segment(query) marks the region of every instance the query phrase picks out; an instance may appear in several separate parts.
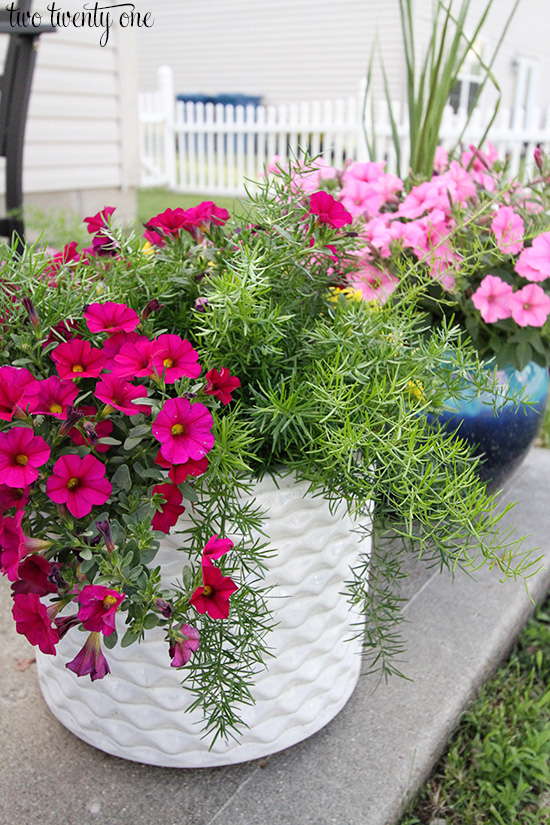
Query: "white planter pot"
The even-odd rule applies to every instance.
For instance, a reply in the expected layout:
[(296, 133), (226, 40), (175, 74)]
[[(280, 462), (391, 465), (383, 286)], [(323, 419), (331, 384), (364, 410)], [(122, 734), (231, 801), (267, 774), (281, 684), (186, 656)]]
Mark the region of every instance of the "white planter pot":
[[(64, 666), (81, 648), (86, 636), (73, 630), (59, 643), (56, 657), (37, 653), (39, 682), (45, 701), (56, 718), (81, 739), (110, 754), (143, 763), (171, 767), (201, 767), (227, 765), (259, 758), (293, 745), (323, 728), (342, 708), (356, 687), (361, 665), (361, 641), (353, 638), (352, 622), (356, 620), (342, 591), (351, 566), (356, 565), (359, 555), (371, 549), (367, 539), (361, 541), (343, 504), (331, 513), (325, 498), (308, 496), (306, 483), (297, 484), (291, 477), (279, 479), (279, 489), (268, 476), (254, 490), (253, 497), (269, 514), (265, 530), (279, 553), (268, 562), (267, 585), (277, 585), (268, 601), (278, 625), (266, 639), (275, 657), (268, 660), (268, 670), (259, 673), (252, 691), (256, 705), (242, 708), (242, 717), (249, 727), (237, 741), (218, 740), (210, 751), (208, 739), (202, 739), (200, 712), (185, 713), (191, 698), (181, 683), (186, 672), (171, 668), (162, 628), (153, 629), (142, 643), (106, 651), (112, 674), (92, 683), (88, 677), (78, 677)], [(179, 538), (168, 536), (158, 556), (165, 580), (181, 576), (181, 553), (174, 552)]]

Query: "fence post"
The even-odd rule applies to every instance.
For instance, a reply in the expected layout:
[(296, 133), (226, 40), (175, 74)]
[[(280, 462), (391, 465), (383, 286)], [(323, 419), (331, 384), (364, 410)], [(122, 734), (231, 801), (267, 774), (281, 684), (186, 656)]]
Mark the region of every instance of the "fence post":
[(369, 109), (371, 102), (371, 95), (367, 88), (367, 78), (363, 77), (359, 83), (358, 94), (357, 117), (357, 140), (356, 161), (361, 162), (367, 162), (370, 158), (366, 137), (367, 122)]
[(157, 75), (159, 91), (162, 104), (163, 118), (163, 131), (165, 172), (167, 187), (173, 190), (176, 186), (176, 178), (175, 123), (175, 101), (173, 77), (173, 72), (169, 66), (164, 65), (159, 67)]

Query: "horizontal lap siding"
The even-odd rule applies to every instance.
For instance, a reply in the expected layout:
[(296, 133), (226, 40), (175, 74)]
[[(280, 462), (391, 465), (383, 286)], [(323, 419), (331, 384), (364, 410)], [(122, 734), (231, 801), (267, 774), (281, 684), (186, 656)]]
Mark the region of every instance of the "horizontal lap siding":
[[(102, 48), (99, 43), (102, 30), (86, 28), (60, 28), (53, 34), (44, 34), (40, 39), (31, 95), (25, 140), (23, 183), (25, 193), (116, 187), (123, 186), (121, 110), (119, 69), (119, 37), (127, 34), (111, 27), (108, 44)], [(82, 10), (82, 0), (66, 0), (61, 4), (62, 10)], [(44, 14), (43, 19), (46, 23), (50, 15)]]

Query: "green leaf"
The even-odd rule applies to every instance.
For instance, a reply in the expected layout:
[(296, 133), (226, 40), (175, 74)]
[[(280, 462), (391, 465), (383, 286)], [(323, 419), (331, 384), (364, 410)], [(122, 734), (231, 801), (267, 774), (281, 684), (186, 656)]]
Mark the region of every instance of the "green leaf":
[(159, 617), (154, 613), (150, 613), (145, 616), (143, 623), (143, 627), (146, 629), (151, 629), (158, 625)]
[(91, 549), (92, 548), (84, 548), (79, 551), (81, 558), (87, 560), (91, 560), (93, 557), (93, 553)]
[(99, 439), (99, 443), (102, 444), (112, 446), (116, 446), (121, 444), (122, 442), (119, 440), (115, 439), (111, 437), (104, 437)]
[(532, 350), (531, 345), (525, 342), (521, 342), (516, 349), (516, 353), (518, 368), (522, 371), (532, 359)]
[(126, 451), (130, 451), (134, 449), (141, 443), (142, 439), (141, 437), (127, 437), (124, 442), (124, 448)]
[(127, 464), (122, 464), (117, 470), (111, 479), (111, 482), (117, 489), (129, 492), (132, 486), (131, 478), (129, 468)]
[(139, 635), (129, 628), (124, 635), (121, 641), (121, 647), (128, 647), (139, 639)]
[(103, 643), (106, 649), (113, 649), (116, 645), (118, 641), (118, 635), (115, 629), (110, 635), (104, 637)]

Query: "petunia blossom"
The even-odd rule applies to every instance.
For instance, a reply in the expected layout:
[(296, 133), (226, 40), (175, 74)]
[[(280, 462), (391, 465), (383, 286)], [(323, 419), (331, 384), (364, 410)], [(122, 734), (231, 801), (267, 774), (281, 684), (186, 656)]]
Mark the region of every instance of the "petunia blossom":
[[(91, 405), (78, 406), (76, 413), (82, 413), (83, 419), (82, 424), (83, 428), (93, 420), (93, 424), (96, 436), (99, 442), (103, 438), (110, 436), (113, 430), (113, 423), (108, 420), (95, 421), (97, 414), (97, 409)], [(83, 434), (75, 425), (68, 430), (68, 435), (72, 442), (78, 446), (83, 445), (90, 447), (91, 443), (89, 435), (86, 435), (86, 429)], [(107, 452), (110, 448), (110, 444), (104, 444), (98, 443), (93, 446), (98, 453)]]
[(232, 401), (232, 392), (242, 385), (240, 381), (236, 376), (231, 376), (227, 368), (222, 367), (220, 373), (215, 369), (211, 369), (206, 375), (207, 386), (204, 391), (206, 395), (211, 395), (219, 399), (225, 406)]
[(114, 357), (111, 367), (113, 374), (119, 377), (133, 377), (137, 378), (151, 376), (154, 371), (151, 360), (154, 344), (150, 339), (145, 336), (140, 336), (136, 341), (124, 343)]
[(163, 377), (165, 383), (170, 384), (183, 377), (196, 378), (200, 375), (201, 367), (198, 361), (198, 354), (187, 340), (173, 334), (163, 334), (154, 341), (151, 352), (151, 362), (158, 375)]
[(188, 624), (182, 624), (177, 630), (177, 638), (171, 639), (169, 647), (169, 654), (172, 660), (171, 667), (179, 668), (188, 663), (193, 653), (199, 649), (200, 643), (199, 631), (195, 628)]
[(160, 494), (164, 497), (165, 501), (160, 511), (156, 511), (151, 522), (153, 529), (169, 534), (170, 528), (176, 524), (181, 514), (185, 511), (185, 507), (181, 505), (183, 496), (177, 485), (167, 483), (156, 485), (153, 489), (153, 494)]
[(510, 297), (512, 317), (520, 327), (528, 326), (539, 327), (543, 326), (550, 312), (550, 298), (538, 284), (531, 283), (516, 292)]
[(95, 303), (88, 305), (83, 314), (89, 329), (93, 333), (105, 332), (110, 335), (119, 332), (124, 332), (128, 333), (134, 331), (140, 322), (138, 314), (124, 303), (106, 302), (104, 303)]
[(214, 446), (214, 437), (211, 431), (213, 424), (212, 416), (206, 407), (200, 403), (192, 403), (186, 399), (179, 397), (166, 401), (153, 423), (152, 427), (153, 435), (161, 444), (160, 450), (163, 457), (172, 464), (183, 464), (190, 460), (198, 460), (204, 457)]
[(50, 415), (60, 419), (67, 419), (67, 408), (73, 404), (79, 392), (73, 381), (60, 379), (55, 375), (39, 382), (40, 390), (33, 412), (37, 414)]
[(224, 555), (234, 547), (233, 542), (227, 538), (219, 538), (217, 534), (209, 539), (203, 550), (202, 564), (210, 565), (213, 559), (217, 559)]
[(78, 676), (90, 675), (92, 681), (103, 678), (110, 672), (108, 663), (101, 649), (101, 638), (99, 632), (91, 632), (83, 647), (72, 661), (66, 664), (66, 667)]
[(10, 383), (4, 380), (0, 377), (0, 419), (4, 421), (11, 422), (16, 411), (23, 396), (23, 388)]
[(109, 223), (109, 219), (114, 212), (116, 207), (105, 206), (105, 207), (94, 215), (83, 219), (83, 222), (87, 224), (87, 229), (90, 234), (94, 234), (108, 227)]
[(0, 477), (5, 485), (16, 488), (25, 488), (37, 479), (39, 474), (39, 468), (47, 462), (50, 456), (51, 449), (43, 438), (35, 435), (32, 429), (25, 427), (15, 427), (5, 432), (0, 433)]
[(60, 378), (74, 379), (85, 377), (98, 377), (105, 365), (105, 357), (99, 349), (92, 347), (89, 342), (79, 338), (74, 338), (59, 345), (51, 354), (56, 366)]
[(13, 516), (0, 516), (0, 570), (7, 576), (10, 581), (15, 581), (18, 577), (17, 571), (20, 561), (25, 556), (24, 536), (21, 526), (23, 515), (23, 511), (19, 511)]
[(105, 478), (105, 466), (96, 458), (91, 453), (81, 458), (77, 455), (67, 454), (60, 457), (55, 463), (52, 470), (52, 475), (48, 478), (46, 488), (49, 498), (57, 504), (66, 504), (71, 514), (77, 518), (82, 518), (90, 513), (94, 505), (103, 505), (109, 498), (112, 491), (112, 485), (109, 480)]
[(201, 614), (207, 613), (212, 619), (226, 619), (229, 614), (229, 597), (239, 588), (230, 577), (224, 577), (218, 568), (214, 566), (202, 565), (203, 585), (195, 590), (190, 599), (190, 603)]
[(135, 415), (139, 412), (150, 413), (150, 407), (147, 405), (133, 403), (136, 399), (148, 397), (146, 387), (136, 386), (125, 380), (113, 374), (105, 374), (97, 384), (95, 390), (95, 397), (111, 407), (120, 411), (127, 415)]
[(9, 487), (5, 484), (0, 484), (0, 516), (13, 506), (18, 510), (23, 510), (29, 499), (30, 487), (18, 488)]
[(102, 585), (85, 585), (75, 599), (80, 605), (78, 612), (78, 618), (86, 630), (103, 633), (107, 637), (115, 631), (115, 615), (118, 608), (124, 599), (125, 594)]
[(20, 367), (14, 367), (10, 365), (5, 365), (0, 368), (0, 381), (16, 386), (22, 390), (22, 395), (18, 402), (18, 406), (24, 411), (33, 412), (37, 397), (39, 393), (40, 386), (39, 382), (28, 369)]
[(317, 225), (325, 224), (337, 229), (352, 222), (352, 215), (346, 210), (342, 204), (335, 200), (333, 196), (324, 191), (319, 191), (311, 195), (309, 205), (309, 213), (313, 215), (317, 216), (316, 221)]
[(472, 301), (476, 309), (480, 312), (483, 319), (486, 323), (493, 323), (497, 321), (511, 317), (512, 313), (512, 303), (511, 298), (513, 294), (513, 287), (497, 276), (487, 275), (481, 282), (480, 286), (472, 296)]
[(164, 468), (169, 470), (169, 477), (172, 482), (177, 485), (182, 483), (190, 476), (197, 477), (203, 474), (208, 467), (208, 460), (206, 457), (196, 460), (190, 460), (182, 464), (173, 464), (162, 457), (160, 450), (159, 450), (155, 459), (155, 463)]
[(530, 281), (543, 281), (550, 276), (550, 232), (545, 232), (538, 236), (534, 239), (531, 247), (523, 249), (515, 265), (515, 271), (522, 277)]
[(37, 593), (19, 593), (14, 596), (14, 601), (12, 612), (16, 625), (17, 632), (25, 636), (30, 643), (37, 646), (45, 654), (56, 655), (55, 645), (59, 642), (59, 631), (52, 623), (52, 613), (59, 609), (55, 605), (54, 610), (48, 609), (41, 601)]
[(376, 301), (380, 303), (385, 303), (398, 285), (398, 278), (390, 273), (386, 270), (368, 262), (364, 261), (360, 269), (352, 272), (347, 275), (347, 281), (353, 288), (360, 291), (364, 301)]
[(17, 577), (11, 586), (12, 594), (23, 593), (34, 593), (40, 596), (44, 596), (58, 592), (58, 586), (54, 580), (54, 573), (59, 567), (59, 565), (48, 560), (36, 552), (22, 559), (17, 568)]
[(112, 364), (108, 363), (113, 360), (124, 344), (134, 342), (138, 340), (140, 336), (137, 332), (134, 331), (129, 333), (119, 332), (109, 336), (105, 341), (103, 345), (102, 352), (106, 359), (106, 369), (112, 369)]
[(512, 255), (519, 253), (523, 248), (524, 245), (523, 240), (525, 232), (524, 223), (520, 215), (514, 212), (513, 208), (508, 206), (500, 206), (495, 215), (491, 223), (491, 231), (495, 235), (496, 243), (500, 251), (505, 254)]

